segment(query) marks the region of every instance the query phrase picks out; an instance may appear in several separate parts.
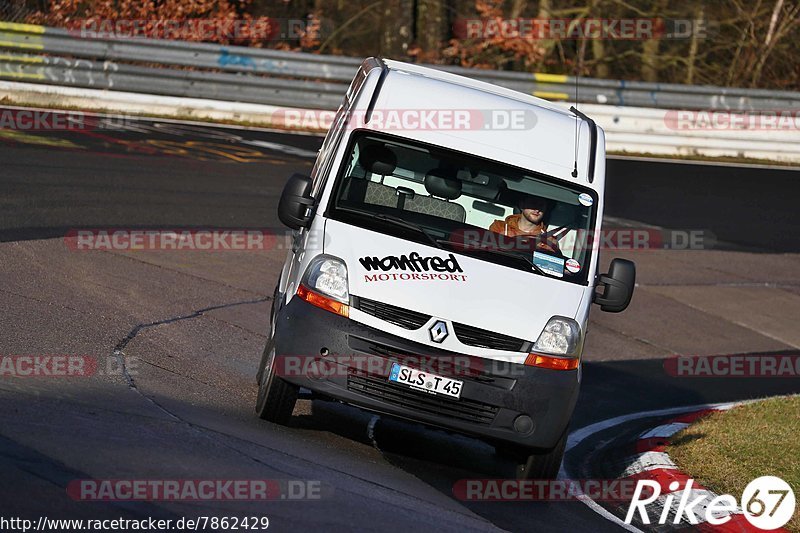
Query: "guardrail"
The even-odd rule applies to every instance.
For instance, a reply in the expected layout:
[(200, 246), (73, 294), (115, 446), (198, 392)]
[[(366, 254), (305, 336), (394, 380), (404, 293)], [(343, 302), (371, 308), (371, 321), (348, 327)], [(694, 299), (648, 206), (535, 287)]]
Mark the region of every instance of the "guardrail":
[[(335, 110), (360, 61), (356, 58), (290, 52), (192, 42), (134, 38), (81, 37), (77, 32), (40, 26), (0, 22), (0, 79), (16, 79), (32, 82), (190, 97)], [(580, 78), (578, 82), (579, 102), (658, 108), (699, 109), (721, 109), (735, 111), (800, 109), (800, 93), (703, 86), (633, 82)], [(437, 68), (549, 99), (575, 101), (575, 78), (570, 76), (486, 70), (437, 65)]]
[[(277, 107), (336, 110), (361, 59), (191, 42), (134, 38), (84, 37), (64, 29), (0, 22), (0, 85), (8, 81), (50, 85), (53, 93), (81, 89), (85, 96), (70, 95), (78, 102), (111, 100), (118, 110), (120, 98), (141, 106), (141, 95), (163, 95), (160, 109), (176, 105), (168, 97), (192, 98), (227, 103), (236, 119), (267, 116)], [(722, 155), (800, 161), (796, 148), (800, 138), (800, 126), (796, 120), (793, 128), (768, 131), (753, 128), (743, 119), (737, 127), (681, 130), (669, 126), (669, 109), (730, 111), (734, 113), (800, 110), (800, 93), (670, 84), (660, 84), (579, 78), (577, 92), (585, 110), (606, 130), (608, 150), (680, 155), (691, 154), (718, 156)], [(576, 79), (568, 76), (484, 70), (438, 65), (434, 67), (556, 101), (574, 101)], [(219, 103), (213, 112), (220, 116)]]
[(780, 129), (747, 128), (746, 116), (733, 114), (725, 117), (734, 122), (740, 118), (742, 127), (707, 127), (708, 121), (694, 113), (686, 113), (689, 117), (682, 120), (677, 117), (678, 111), (635, 107), (586, 104), (581, 106), (581, 110), (594, 119), (606, 132), (606, 147), (608, 151), (685, 156), (703, 155), (713, 157), (728, 156), (792, 162), (800, 162), (800, 154), (797, 148), (800, 144), (800, 122), (794, 128)]

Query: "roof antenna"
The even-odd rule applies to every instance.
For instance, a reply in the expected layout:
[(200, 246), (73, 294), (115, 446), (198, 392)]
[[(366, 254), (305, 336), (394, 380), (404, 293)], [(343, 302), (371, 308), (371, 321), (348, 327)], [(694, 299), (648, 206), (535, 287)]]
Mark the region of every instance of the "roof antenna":
[(579, 117), (577, 113), (578, 103), (578, 79), (579, 73), (577, 69), (577, 57), (576, 59), (575, 84), (575, 110), (576, 114), (575, 119), (575, 125), (574, 148), (575, 152), (574, 157), (574, 166), (571, 174), (573, 178), (577, 178), (578, 176), (577, 160), (578, 156), (578, 127)]

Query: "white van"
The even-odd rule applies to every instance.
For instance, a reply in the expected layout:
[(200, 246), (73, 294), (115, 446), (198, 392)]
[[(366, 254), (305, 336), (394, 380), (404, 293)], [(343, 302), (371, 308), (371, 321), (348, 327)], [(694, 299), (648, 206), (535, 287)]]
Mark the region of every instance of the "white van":
[(275, 291), (269, 337), (259, 368), (257, 414), (267, 421), (287, 423), (301, 387), (319, 397), (481, 438), (516, 461), (518, 478), (553, 478), (558, 472), (581, 379), (581, 359), (591, 303), (613, 313), (625, 310), (632, 296), (636, 267), (628, 260), (614, 259), (608, 274), (598, 274), (598, 251), (591, 237), (601, 230), (605, 179), (604, 132), (576, 109), (564, 109), (525, 94), (428, 68), (369, 57), (360, 67), (325, 139), (310, 177), (296, 174), (289, 179), (279, 203), (279, 218), (294, 231), (294, 239)]

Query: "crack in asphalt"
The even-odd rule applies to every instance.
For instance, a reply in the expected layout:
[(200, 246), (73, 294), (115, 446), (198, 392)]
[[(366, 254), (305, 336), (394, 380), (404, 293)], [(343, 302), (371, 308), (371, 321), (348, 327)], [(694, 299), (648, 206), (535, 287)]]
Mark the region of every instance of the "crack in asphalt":
[(1, 292), (24, 299), (43, 304), (50, 306), (50, 305), (54, 305), (59, 307), (65, 309), (79, 313), (84, 313), (81, 310), (59, 303), (48, 301), (38, 298), (31, 296), (18, 293), (6, 289), (0, 288), (0, 292)]
[[(235, 453), (244, 457), (257, 464), (291, 476), (292, 472), (282, 469), (274, 464), (266, 462), (224, 441), (222, 437), (260, 448), (305, 462), (316, 467), (322, 467), (338, 474), (353, 477), (363, 482), (416, 501), (427, 501), (414, 495), (366, 478), (303, 458), (247, 439), (226, 433), (188, 421), (176, 415), (140, 390), (125, 364), (123, 350), (141, 331), (152, 327), (171, 324), (200, 317), (211, 311), (243, 305), (261, 303), (272, 300), (272, 296), (211, 306), (194, 311), (190, 313), (147, 323), (138, 324), (123, 338), (114, 347), (112, 355), (117, 358), (129, 388), (166, 415), (174, 422), (182, 424), (204, 438), (211, 440)], [(373, 446), (380, 451), (374, 438), (374, 429), (380, 417), (376, 415), (370, 422), (368, 429), (368, 435)], [(474, 519), (480, 522), (483, 518), (470, 512), (437, 509), (437, 512), (445, 512)], [(356, 491), (347, 489), (336, 489), (346, 492), (363, 496), (364, 495)]]
[(688, 287), (731, 287), (735, 288), (742, 287), (748, 288), (752, 287), (757, 288), (772, 288), (776, 289), (793, 288), (800, 286), (800, 282), (757, 282), (731, 282), (709, 283), (637, 283), (635, 287)]
[(199, 309), (187, 314), (146, 323), (137, 324), (130, 332), (115, 345), (112, 351), (112, 356), (116, 358), (122, 370), (122, 374), (125, 378), (129, 388), (138, 394), (143, 398), (172, 419), (178, 421), (183, 421), (173, 413), (139, 390), (133, 377), (128, 370), (124, 356), (124, 349), (138, 334), (142, 330), (162, 325), (172, 324), (181, 321), (200, 317), (206, 313), (211, 311), (233, 307), (241, 305), (247, 305), (266, 302), (272, 299), (272, 297), (264, 297), (255, 299), (215, 305)]
[(197, 379), (193, 377), (184, 375), (176, 371), (160, 365), (154, 363), (146, 360), (141, 360), (142, 364), (148, 365), (152, 367), (174, 375), (209, 387), (213, 386), (211, 383)]
[[(613, 328), (604, 324), (600, 324), (592, 321), (591, 327), (594, 329), (603, 329), (609, 332), (645, 345), (666, 351), (673, 355), (679, 355), (679, 353), (670, 348), (644, 338), (629, 334)], [(599, 362), (594, 360), (591, 362)]]
[(240, 325), (220, 317), (209, 315), (207, 318), (211, 320), (219, 322), (225, 325), (264, 339), (269, 337), (263, 333), (249, 329)]
[(779, 336), (759, 328), (757, 325), (747, 323), (737, 319), (712, 312), (706, 309), (702, 308), (695, 304), (684, 301), (674, 295), (668, 294), (659, 294), (662, 296), (689, 308), (704, 314), (709, 317), (721, 320), (729, 324), (732, 324), (747, 330), (755, 335), (758, 335), (773, 340), (782, 344), (789, 349), (795, 349), (800, 348), (800, 345), (794, 343), (790, 340), (785, 339)]
[(256, 292), (250, 290), (228, 284), (217, 279), (213, 279), (205, 278), (194, 273), (170, 267), (165, 265), (144, 260), (138, 257), (133, 257), (125, 253), (116, 251), (98, 250), (104, 253), (112, 254), (112, 256), (124, 258), (145, 265), (158, 268), (170, 272), (195, 278), (207, 283), (213, 283), (218, 285), (224, 287), (241, 292)]

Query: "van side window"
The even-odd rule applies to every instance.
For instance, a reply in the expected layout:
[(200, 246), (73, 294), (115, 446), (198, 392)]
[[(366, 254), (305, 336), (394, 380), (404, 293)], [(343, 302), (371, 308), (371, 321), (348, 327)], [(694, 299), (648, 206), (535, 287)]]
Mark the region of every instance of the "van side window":
[(346, 108), (342, 105), (338, 111), (329, 130), (311, 173), (312, 181), (312, 197), (317, 198), (318, 194), (324, 186), (327, 177), (330, 172), (336, 150), (343, 133), (343, 125), (346, 115)]
[(321, 149), (311, 173), (312, 181), (312, 195), (315, 199), (323, 188), (327, 177), (330, 173), (332, 163), (342, 135), (347, 114), (354, 100), (363, 87), (368, 75), (369, 71), (362, 66), (354, 78), (335, 116), (331, 126), (323, 142)]

